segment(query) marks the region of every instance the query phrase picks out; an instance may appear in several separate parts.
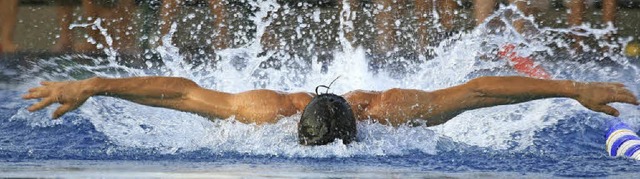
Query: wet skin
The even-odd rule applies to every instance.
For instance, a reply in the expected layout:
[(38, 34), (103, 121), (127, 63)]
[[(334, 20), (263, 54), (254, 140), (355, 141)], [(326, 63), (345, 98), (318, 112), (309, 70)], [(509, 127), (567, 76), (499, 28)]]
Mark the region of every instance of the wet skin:
[[(618, 116), (619, 112), (607, 104), (617, 102), (639, 105), (636, 96), (621, 83), (593, 82), (586, 83), (567, 80), (546, 80), (514, 76), (512, 77), (480, 77), (460, 85), (429, 92), (421, 90), (396, 88), (383, 91), (370, 91), (356, 90), (342, 95), (350, 104), (357, 120), (372, 120), (383, 124), (400, 125), (415, 119), (425, 119), (428, 125), (436, 125), (444, 123), (464, 111), (493, 106), (519, 103), (539, 99), (559, 97), (573, 98), (590, 110)], [(184, 78), (170, 77), (140, 77), (112, 79), (108, 78), (95, 77), (86, 80), (55, 82), (42, 82), (41, 86), (30, 89), (23, 99), (40, 99), (40, 101), (29, 107), (29, 111), (37, 111), (55, 103), (62, 104), (53, 114), (53, 118), (58, 118), (66, 113), (79, 107), (91, 96), (109, 96), (123, 99), (145, 105), (172, 109), (194, 113), (214, 119), (224, 119), (234, 116), (236, 120), (245, 123), (274, 123), (284, 117), (300, 113), (315, 94), (305, 92), (289, 93), (262, 89), (243, 92), (235, 94), (202, 88), (192, 81)]]

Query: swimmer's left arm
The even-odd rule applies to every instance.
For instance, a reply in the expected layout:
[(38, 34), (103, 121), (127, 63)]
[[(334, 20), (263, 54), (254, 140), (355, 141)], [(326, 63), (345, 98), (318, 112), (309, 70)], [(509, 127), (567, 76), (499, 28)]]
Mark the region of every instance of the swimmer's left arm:
[(539, 99), (561, 97), (573, 98), (589, 109), (595, 111), (604, 113), (615, 116), (619, 116), (619, 111), (607, 104), (617, 102), (638, 105), (638, 98), (622, 84), (618, 83), (596, 82), (579, 82), (568, 80), (547, 80), (524, 77), (511, 76), (513, 77), (482, 77), (474, 79), (465, 84), (449, 89), (445, 89), (433, 92), (435, 102), (443, 105), (449, 113), (456, 115), (467, 110), (509, 104), (514, 104)]
[(409, 89), (393, 89), (382, 92), (371, 98), (371, 102), (361, 115), (384, 123), (388, 122), (395, 125), (405, 123), (413, 119), (426, 119), (428, 125), (437, 125), (445, 122), (463, 112), (469, 110), (500, 105), (513, 104), (544, 98), (562, 97), (573, 98), (589, 109), (611, 115), (618, 116), (620, 112), (606, 104), (614, 102), (620, 102), (638, 105), (638, 100), (624, 85), (617, 83), (586, 83), (567, 80), (546, 80), (514, 76), (512, 77), (482, 77), (474, 79), (464, 84), (431, 92)]

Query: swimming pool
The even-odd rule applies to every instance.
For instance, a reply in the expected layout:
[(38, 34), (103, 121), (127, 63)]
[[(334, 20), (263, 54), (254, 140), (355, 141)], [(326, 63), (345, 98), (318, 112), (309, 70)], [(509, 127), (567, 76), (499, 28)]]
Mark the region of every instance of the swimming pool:
[[(312, 147), (298, 145), (296, 130), (297, 116), (286, 118), (275, 124), (261, 125), (239, 123), (231, 119), (211, 121), (196, 115), (164, 109), (147, 107), (106, 97), (93, 97), (80, 108), (58, 120), (49, 119), (54, 107), (30, 114), (25, 108), (35, 101), (23, 101), (19, 96), (42, 80), (58, 80), (81, 79), (94, 75), (114, 77), (160, 75), (187, 77), (205, 87), (230, 92), (261, 88), (289, 91), (310, 91), (320, 84), (327, 84), (341, 75), (330, 91), (338, 94), (357, 89), (382, 90), (396, 87), (434, 90), (466, 82), (474, 77), (489, 75), (519, 75), (499, 60), (486, 60), (487, 56), (495, 53), (495, 47), (507, 42), (526, 44), (520, 52), (534, 54), (556, 79), (571, 79), (583, 81), (616, 81), (624, 83), (637, 95), (640, 84), (637, 60), (614, 54), (587, 53), (583, 55), (571, 55), (547, 46), (551, 43), (558, 43), (557, 29), (544, 29), (545, 36), (531, 40), (510, 33), (482, 34), (482, 29), (455, 35), (434, 49), (435, 57), (419, 57), (417, 62), (398, 57), (398, 65), (372, 70), (367, 52), (359, 48), (342, 47), (335, 50), (331, 64), (313, 63), (301, 57), (288, 57), (279, 69), (259, 67), (270, 57), (256, 55), (259, 51), (250, 46), (218, 52), (220, 60), (213, 64), (189, 64), (174, 46), (160, 46), (156, 51), (162, 58), (162, 65), (148, 62), (144, 68), (121, 65), (117, 56), (64, 55), (39, 57), (26, 63), (14, 58), (1, 62), (3, 79), (0, 88), (0, 175), (22, 177), (52, 176), (71, 177), (103, 176), (122, 177), (198, 177), (209, 176), (230, 177), (245, 176), (268, 177), (368, 177), (378, 178), (399, 177), (538, 177), (560, 176), (575, 177), (637, 176), (640, 166), (638, 161), (607, 156), (605, 146), (606, 121), (614, 117), (589, 111), (574, 101), (566, 99), (546, 99), (520, 104), (480, 109), (463, 113), (445, 124), (433, 127), (387, 126), (366, 122), (358, 123), (358, 142), (346, 146), (336, 142), (329, 145)], [(614, 104), (621, 112), (621, 119), (637, 130), (640, 126), (640, 114), (637, 106)], [(75, 63), (76, 59), (84, 59), (89, 63)]]

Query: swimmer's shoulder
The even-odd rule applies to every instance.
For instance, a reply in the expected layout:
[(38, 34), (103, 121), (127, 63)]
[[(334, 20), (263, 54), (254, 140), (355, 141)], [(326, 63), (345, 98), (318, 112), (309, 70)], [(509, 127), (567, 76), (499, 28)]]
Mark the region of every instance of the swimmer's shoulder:
[(287, 96), (289, 100), (294, 107), (295, 107), (297, 111), (302, 111), (306, 106), (313, 98), (315, 95), (315, 94), (307, 92), (296, 92), (294, 93), (289, 93)]
[(342, 95), (352, 106), (366, 106), (378, 97), (379, 97), (381, 93), (380, 91), (362, 90), (355, 90)]
[(348, 97), (360, 95), (377, 95), (381, 93), (380, 91), (366, 90), (354, 90), (349, 92), (348, 92), (342, 95), (342, 96), (346, 98)]

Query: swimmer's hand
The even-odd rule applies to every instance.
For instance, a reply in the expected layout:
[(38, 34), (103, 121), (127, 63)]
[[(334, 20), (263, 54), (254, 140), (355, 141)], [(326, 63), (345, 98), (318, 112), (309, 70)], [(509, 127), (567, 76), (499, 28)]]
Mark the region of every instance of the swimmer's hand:
[(79, 81), (52, 82), (46, 81), (39, 83), (43, 86), (41, 86), (27, 90), (29, 92), (21, 97), (24, 99), (42, 99), (38, 102), (27, 109), (31, 112), (40, 110), (54, 103), (59, 103), (60, 105), (53, 114), (52, 118), (56, 119), (68, 112), (77, 108), (84, 103), (87, 99), (93, 95), (90, 89), (90, 86), (86, 84), (88, 80), (83, 80)]
[(619, 111), (607, 104), (615, 102), (628, 103), (628, 104), (639, 105), (637, 97), (621, 83), (592, 82), (588, 83), (581, 83), (575, 82), (576, 92), (577, 90), (577, 96), (574, 98), (584, 106), (591, 110), (601, 112), (614, 116), (619, 116)]

